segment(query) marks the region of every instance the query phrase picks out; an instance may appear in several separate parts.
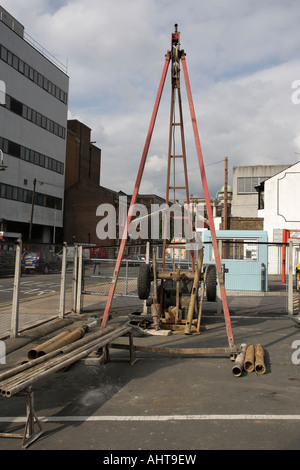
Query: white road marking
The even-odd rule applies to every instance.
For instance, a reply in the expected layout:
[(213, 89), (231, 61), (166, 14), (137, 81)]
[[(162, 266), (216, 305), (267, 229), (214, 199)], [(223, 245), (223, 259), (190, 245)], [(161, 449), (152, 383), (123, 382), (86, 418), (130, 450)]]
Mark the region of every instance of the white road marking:
[[(38, 417), (39, 421), (44, 422), (85, 422), (108, 421), (137, 421), (141, 422), (146, 421), (164, 421), (162, 422), (173, 421), (206, 420), (210, 421), (221, 420), (293, 420), (300, 420), (300, 415), (290, 415), (258, 414), (214, 415), (164, 415), (160, 416), (158, 415), (148, 416), (144, 415), (140, 416), (93, 416), (60, 416)], [(0, 422), (16, 423), (19, 422), (21, 423), (26, 422), (26, 417), (0, 417)]]

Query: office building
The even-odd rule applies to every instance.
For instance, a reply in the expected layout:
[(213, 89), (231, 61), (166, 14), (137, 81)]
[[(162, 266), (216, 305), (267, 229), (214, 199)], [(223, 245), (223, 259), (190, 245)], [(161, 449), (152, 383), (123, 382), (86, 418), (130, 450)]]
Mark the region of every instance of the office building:
[(41, 243), (50, 243), (61, 240), (63, 221), (65, 167), (69, 78), (66, 69), (52, 56), (35, 43), (26, 33), (22, 25), (0, 6), (0, 81), (1, 85), (0, 120), (0, 150), (2, 150), (4, 171), (0, 171), (0, 215), (1, 225), (5, 232), (18, 232), (22, 234), (23, 240)]

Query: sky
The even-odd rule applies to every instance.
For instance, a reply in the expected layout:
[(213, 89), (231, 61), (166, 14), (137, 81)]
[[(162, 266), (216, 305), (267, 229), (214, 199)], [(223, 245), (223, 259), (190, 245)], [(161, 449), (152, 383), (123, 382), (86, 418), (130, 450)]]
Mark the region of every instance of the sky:
[[(1, 5), (24, 25), (26, 32), (66, 66), (69, 79), (69, 119), (78, 119), (92, 129), (91, 139), (102, 151), (100, 184), (111, 189), (131, 194), (135, 184), (167, 51), (171, 45), (171, 35), (177, 22), (181, 46), (185, 54), (210, 197), (214, 197), (224, 184), (224, 157), (228, 158), (228, 184), (232, 186), (232, 170), (234, 166), (254, 165), (293, 164), (300, 160), (300, 99), (294, 99), (300, 77), (299, 34), (300, 1), (294, 0), (110, 0), (0, 0)], [(166, 191), (171, 93), (171, 81), (169, 69), (139, 191), (142, 194), (156, 194), (165, 198)], [(183, 73), (181, 71), (181, 89), (190, 197), (203, 197), (203, 191)], [(184, 172), (179, 160), (175, 169), (175, 185), (182, 185)], [(185, 191), (176, 192), (176, 198), (184, 201)]]

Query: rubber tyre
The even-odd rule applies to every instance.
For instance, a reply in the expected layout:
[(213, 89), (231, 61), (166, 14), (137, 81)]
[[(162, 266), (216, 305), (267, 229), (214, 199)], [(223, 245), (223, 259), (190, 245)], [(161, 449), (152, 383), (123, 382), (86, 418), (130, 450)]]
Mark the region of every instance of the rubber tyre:
[(215, 265), (208, 265), (207, 269), (206, 286), (206, 297), (207, 301), (212, 302), (216, 301), (217, 287), (216, 289), (217, 284), (217, 280), (216, 269)]
[(137, 282), (138, 298), (142, 300), (147, 300), (150, 294), (151, 282), (151, 275), (150, 266), (147, 264), (141, 264), (139, 267), (138, 277)]

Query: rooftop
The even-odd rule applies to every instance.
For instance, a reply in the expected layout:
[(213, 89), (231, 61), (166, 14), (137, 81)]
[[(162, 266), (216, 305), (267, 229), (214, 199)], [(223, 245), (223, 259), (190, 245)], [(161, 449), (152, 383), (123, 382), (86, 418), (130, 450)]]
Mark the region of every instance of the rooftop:
[(18, 35), (32, 46), (46, 58), (67, 75), (67, 64), (65, 65), (49, 52), (41, 45), (28, 34), (27, 34), (23, 25), (19, 22), (11, 15), (0, 5), (0, 21), (2, 22)]

